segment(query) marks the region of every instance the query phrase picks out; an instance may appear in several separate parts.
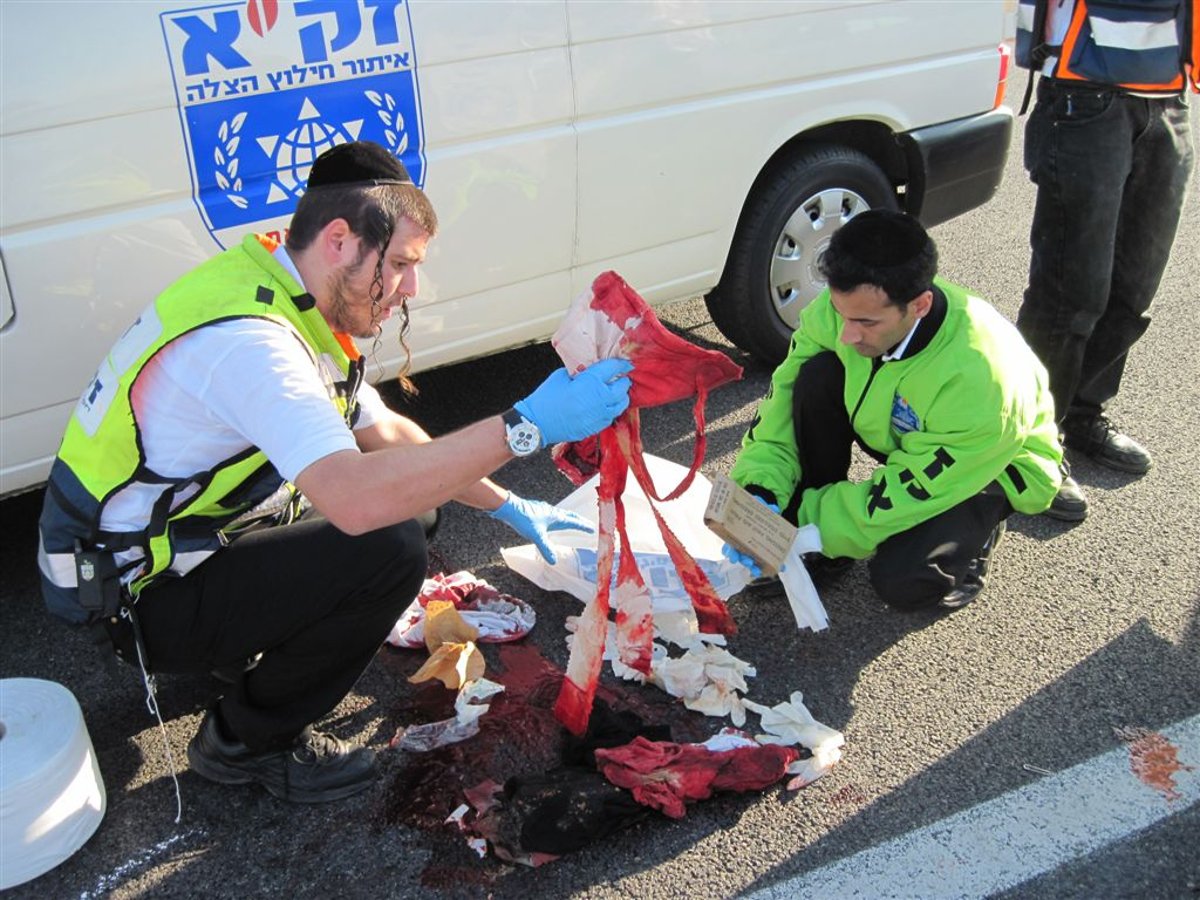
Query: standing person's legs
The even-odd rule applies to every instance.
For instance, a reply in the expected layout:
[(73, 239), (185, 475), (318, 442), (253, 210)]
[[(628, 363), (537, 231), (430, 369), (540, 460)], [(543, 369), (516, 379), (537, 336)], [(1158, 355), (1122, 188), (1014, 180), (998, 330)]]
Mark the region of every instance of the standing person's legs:
[(983, 492), (924, 522), (883, 542), (869, 564), (872, 585), (887, 605), (902, 611), (940, 607), (952, 609), (966, 605), (982, 591), (993, 551), (1004, 531), (1004, 523), (1012, 508), (1000, 486), (993, 482)]
[(1122, 194), (1120, 215), (1116, 233), (1108, 307), (1096, 326), (1081, 365), (1080, 383), (1066, 414), (1072, 419), (1095, 420), (1118, 392), (1128, 352), (1150, 324), (1149, 309), (1169, 259), (1185, 197), (1194, 155), (1187, 107), (1182, 97), (1155, 99), (1128, 96), (1121, 101), (1141, 113), (1134, 142), (1132, 166)]
[(1026, 128), (1025, 165), (1038, 189), (1030, 236), (1032, 252), (1028, 285), (1017, 319), (1017, 327), (1048, 370), (1059, 421), (1066, 414), (1079, 386), (1083, 362), (1095, 329), (1109, 305), (1114, 249), (1123, 196), (1114, 186), (1124, 184), (1131, 170), (1133, 135), (1126, 105), (1116, 92), (1067, 86), (1044, 77), (1038, 84), (1038, 100)]
[[(136, 605), (151, 669), (162, 672), (206, 671), (263, 654), (257, 666), (243, 674), (217, 707), (228, 733), (254, 751), (286, 748), (306, 727), (332, 710), (353, 686), (408, 603), (418, 593), (426, 570), (426, 545), (421, 526), (413, 520), (358, 536), (346, 535), (318, 516), (292, 524), (245, 534), (181, 579), (166, 579), (143, 592)], [(129, 634), (117, 631), (114, 642), (129, 651)]]

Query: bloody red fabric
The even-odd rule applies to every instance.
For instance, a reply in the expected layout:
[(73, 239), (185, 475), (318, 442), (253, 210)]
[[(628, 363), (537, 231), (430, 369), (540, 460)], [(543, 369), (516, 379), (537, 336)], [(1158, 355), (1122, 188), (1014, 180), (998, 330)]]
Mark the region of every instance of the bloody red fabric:
[[(703, 572), (666, 523), (653, 501), (671, 501), (688, 489), (704, 458), (704, 406), (709, 390), (741, 377), (742, 369), (721, 352), (700, 348), (664, 328), (645, 301), (615, 272), (605, 272), (595, 280), (589, 293), (576, 300), (552, 341), (570, 372), (577, 372), (599, 359), (620, 356), (633, 362), (630, 408), (595, 438), (554, 448), (555, 463), (578, 485), (600, 471), (597, 595), (581, 615), (555, 714), (572, 733), (580, 735), (586, 728), (602, 662), (612, 592), (614, 596), (620, 661), (646, 675), (650, 672), (653, 626), (650, 598), (632, 552), (621, 553), (615, 589), (609, 589), (617, 536), (625, 548), (629, 546), (621, 497), (630, 469), (650, 503), (669, 554), (693, 603), (702, 632), (735, 634), (735, 623)], [(640, 408), (692, 397), (696, 433), (692, 466), (679, 485), (662, 497), (651, 479), (644, 460), (640, 431)]]
[(631, 791), (638, 802), (658, 810), (673, 818), (683, 818), (687, 801), (705, 799), (718, 790), (740, 792), (761, 790), (779, 781), (785, 776), (787, 766), (800, 755), (796, 748), (777, 745), (745, 746), (723, 751), (714, 751), (700, 744), (680, 744), (650, 741), (640, 736), (625, 746), (595, 751), (597, 767), (610, 782)]
[(616, 273), (609, 271), (598, 276), (593, 283), (590, 307), (617, 325), (622, 333), (620, 355), (635, 363), (632, 375), (631, 406), (635, 408), (651, 407), (694, 396), (700, 397), (700, 407), (708, 391), (727, 382), (740, 379), (743, 370), (720, 351), (702, 349), (666, 329), (640, 295)]

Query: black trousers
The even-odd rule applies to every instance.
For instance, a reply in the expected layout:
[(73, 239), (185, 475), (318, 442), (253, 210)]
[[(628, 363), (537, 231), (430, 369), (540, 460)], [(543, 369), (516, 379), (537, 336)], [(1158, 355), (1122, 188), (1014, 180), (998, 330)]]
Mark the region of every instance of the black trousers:
[(1025, 128), (1024, 163), (1038, 191), (1030, 232), (1031, 257), (1028, 286), (1015, 323), (1047, 369), (1059, 421), (1068, 415), (1095, 417), (1119, 391), (1128, 353), (1150, 325), (1149, 310), (1171, 254), (1195, 157), (1186, 96), (1144, 97), (1051, 78), (1038, 78), (1038, 99)]
[[(426, 529), (414, 519), (358, 536), (349, 536), (315, 514), (293, 524), (246, 533), (183, 577), (164, 579), (141, 592), (136, 608), (151, 671), (166, 673), (204, 672), (241, 663), (261, 652), (259, 664), (242, 674), (217, 705), (224, 726), (255, 751), (284, 748), (309, 725), (330, 712), (352, 688), (407, 605), (419, 592), (427, 568)], [(130, 627), (123, 621), (108, 630), (120, 655), (136, 664)]]
[[(906, 611), (934, 606), (963, 579), (971, 562), (980, 556), (995, 527), (1013, 511), (1001, 487), (995, 481), (982, 492), (908, 530), (895, 535), (881, 543), (869, 563), (871, 582), (880, 597), (890, 606)], [(883, 463), (884, 457), (864, 444), (852, 428), (844, 400), (845, 370), (834, 352), (828, 351), (815, 356), (801, 367), (793, 393), (793, 419), (802, 479), (785, 514), (794, 523), (803, 491), (848, 479), (852, 445), (857, 442), (867, 454)]]

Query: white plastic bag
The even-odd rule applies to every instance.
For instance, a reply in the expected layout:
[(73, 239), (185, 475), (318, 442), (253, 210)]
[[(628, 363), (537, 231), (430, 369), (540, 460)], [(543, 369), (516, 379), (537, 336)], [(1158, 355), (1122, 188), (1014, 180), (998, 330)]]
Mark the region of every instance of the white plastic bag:
[[(712, 484), (699, 472), (686, 492), (675, 500), (657, 505), (667, 524), (704, 571), (721, 600), (726, 600), (743, 589), (751, 578), (746, 568), (726, 560), (721, 553), (722, 541), (702, 523)], [(649, 502), (635, 479), (629, 477), (622, 497), (630, 542), (651, 597), (655, 615), (692, 611), (691, 601), (683, 587), (657, 527)], [(501, 549), (502, 556), (508, 567), (544, 589), (566, 591), (586, 603), (596, 595), (597, 534), (563, 530), (552, 534), (558, 562), (551, 567), (532, 544)], [(599, 475), (594, 476), (556, 505), (575, 512), (597, 526), (597, 488)], [(679, 483), (689, 470), (668, 460), (645, 453), (646, 466), (656, 486), (668, 488)]]

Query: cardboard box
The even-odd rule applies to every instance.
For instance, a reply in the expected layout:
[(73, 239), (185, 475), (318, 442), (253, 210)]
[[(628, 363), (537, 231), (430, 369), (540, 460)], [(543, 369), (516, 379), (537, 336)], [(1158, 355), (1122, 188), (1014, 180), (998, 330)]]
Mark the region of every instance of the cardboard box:
[(713, 486), (703, 520), (712, 531), (736, 549), (753, 557), (760, 562), (764, 575), (775, 575), (784, 562), (797, 535), (797, 528), (775, 513), (751, 494), (724, 475), (718, 475), (713, 481)]

